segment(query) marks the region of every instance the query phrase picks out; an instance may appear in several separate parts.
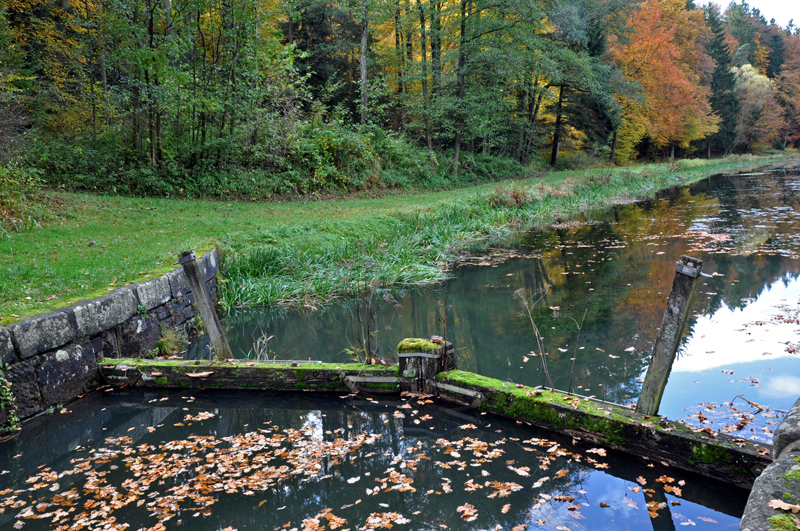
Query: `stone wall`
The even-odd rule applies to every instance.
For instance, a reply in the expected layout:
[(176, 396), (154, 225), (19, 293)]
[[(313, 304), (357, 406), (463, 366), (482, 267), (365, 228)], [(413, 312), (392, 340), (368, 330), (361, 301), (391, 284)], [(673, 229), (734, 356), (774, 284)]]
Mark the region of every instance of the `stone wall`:
[(792, 519), (799, 517), (790, 511), (794, 508), (788, 507), (784, 509), (769, 506), (773, 500), (781, 501), (794, 506), (800, 504), (800, 399), (798, 399), (773, 434), (773, 463), (768, 466), (756, 480), (749, 496), (740, 527), (740, 531), (766, 531), (774, 529), (798, 529), (797, 523)]
[[(0, 329), (0, 365), (14, 395), (18, 418), (24, 419), (71, 400), (99, 386), (100, 382), (97, 360), (106, 357), (138, 358), (155, 348), (164, 331), (184, 326), (197, 313), (193, 296), (182, 268), (178, 267), (162, 276), (116, 289), (106, 295), (74, 304)], [(218, 258), (215, 250), (197, 259), (213, 300), (217, 300), (216, 288), (217, 284)], [(6, 410), (0, 409), (0, 427), (6, 422)]]

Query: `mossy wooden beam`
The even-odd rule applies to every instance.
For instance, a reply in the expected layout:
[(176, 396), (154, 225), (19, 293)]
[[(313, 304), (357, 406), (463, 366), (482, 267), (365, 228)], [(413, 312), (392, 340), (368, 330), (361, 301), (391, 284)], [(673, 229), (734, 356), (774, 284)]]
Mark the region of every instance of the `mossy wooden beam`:
[[(509, 418), (528, 422), (534, 425), (568, 434), (596, 444), (601, 444), (651, 460), (663, 461), (671, 466), (734, 484), (744, 488), (750, 488), (755, 478), (771, 461), (771, 445), (760, 446), (723, 434), (713, 436), (704, 432), (696, 432), (681, 424), (656, 416), (645, 416), (627, 408), (558, 392), (536, 389), (457, 370), (437, 375), (438, 381), (468, 390), (482, 393), (485, 397), (478, 408)], [(473, 401), (472, 396), (461, 395), (457, 392), (440, 390), (440, 396), (465, 404)]]
[[(248, 362), (241, 360), (207, 361), (118, 359), (106, 359), (99, 363), (101, 375), (110, 385), (158, 388), (251, 389), (257, 390), (288, 391), (351, 392), (343, 379), (349, 375), (384, 377), (398, 377), (397, 367), (369, 366), (358, 364), (284, 363)], [(399, 392), (398, 385), (369, 386), (369, 393)]]

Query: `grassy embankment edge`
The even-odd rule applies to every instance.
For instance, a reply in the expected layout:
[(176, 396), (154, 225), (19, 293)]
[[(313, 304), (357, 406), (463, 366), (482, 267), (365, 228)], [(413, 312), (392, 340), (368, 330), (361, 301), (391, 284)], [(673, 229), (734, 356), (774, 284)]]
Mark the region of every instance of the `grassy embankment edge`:
[(765, 157), (737, 156), (716, 160), (695, 160), (607, 169), (553, 172), (540, 177), (431, 193), (392, 195), (380, 198), (288, 203), (241, 203), (48, 192), (41, 203), (46, 218), (26, 231), (7, 234), (0, 240), (0, 325), (19, 321), (38, 313), (103, 294), (122, 285), (152, 277), (174, 268), (177, 254), (189, 248), (204, 252), (218, 244), (223, 251), (222, 304), (226, 307), (283, 303), (293, 304), (324, 301), (372, 284), (395, 287), (435, 283), (446, 279), (448, 265), (459, 254), (507, 240), (514, 231), (542, 225), (612, 204), (651, 197), (664, 188), (695, 182), (713, 174), (743, 172), (766, 167), (796, 167), (800, 161), (796, 153)]
[(459, 255), (508, 241), (515, 231), (530, 229), (615, 204), (650, 198), (663, 189), (691, 183), (715, 174), (748, 171), (765, 166), (790, 166), (799, 162), (797, 158), (738, 157), (719, 161), (692, 160), (679, 163), (549, 174), (544, 177), (482, 186), (461, 191), (431, 205), (421, 205), (406, 212), (377, 213), (341, 220), (315, 220), (294, 224), (280, 224), (236, 241), (225, 242), (223, 261), (224, 280), (220, 290), (221, 304), (226, 308), (279, 304), (314, 305), (343, 294), (351, 294), (376, 286), (390, 288), (436, 284), (446, 279), (448, 267)]

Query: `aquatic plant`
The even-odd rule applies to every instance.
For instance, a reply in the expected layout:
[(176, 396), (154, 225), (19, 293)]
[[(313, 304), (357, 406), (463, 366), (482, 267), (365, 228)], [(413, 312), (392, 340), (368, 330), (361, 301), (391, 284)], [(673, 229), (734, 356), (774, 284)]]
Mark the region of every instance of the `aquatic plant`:
[[(547, 363), (547, 355), (544, 345), (544, 339), (533, 317), (533, 308), (546, 296), (546, 289), (527, 296), (523, 287), (514, 292), (514, 297), (520, 299), (523, 308), (530, 322), (536, 343), (537, 352), (532, 351), (531, 354), (540, 358), (543, 371), (543, 375), (552, 391), (554, 387), (549, 371)], [(537, 294), (539, 296), (535, 301), (534, 298)]]

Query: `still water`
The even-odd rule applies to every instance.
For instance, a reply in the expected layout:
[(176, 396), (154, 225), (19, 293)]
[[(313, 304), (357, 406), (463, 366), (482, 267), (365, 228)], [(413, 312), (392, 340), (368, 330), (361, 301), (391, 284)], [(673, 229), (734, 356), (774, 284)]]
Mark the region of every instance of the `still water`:
[[(800, 394), (800, 214), (800, 175), (779, 172), (710, 178), (696, 185), (667, 191), (652, 201), (617, 206), (598, 214), (519, 234), (512, 246), (495, 250), (454, 269), (452, 279), (442, 288), (408, 292), (394, 304), (384, 303), (379, 313), (378, 336), (383, 340), (381, 354), (391, 361), (394, 348), (403, 337), (445, 336), (457, 348), (459, 368), (504, 380), (533, 385), (545, 383), (540, 359), (530, 354), (536, 347), (531, 325), (514, 293), (521, 289), (537, 303), (532, 317), (543, 334), (550, 374), (555, 386), (625, 405), (637, 399), (674, 276), (674, 263), (684, 253), (703, 260), (705, 275), (698, 284), (692, 314), (660, 408), (662, 416), (770, 443), (772, 429)], [(314, 310), (274, 308), (238, 312), (227, 319), (229, 338), (242, 357), (253, 350), (254, 337), (269, 337), (270, 355), (279, 359), (347, 361), (348, 328), (353, 321), (354, 301)], [(751, 420), (743, 426), (738, 420), (743, 413)], [(769, 407), (760, 411), (749, 402)]]
[[(104, 390), (31, 422), (15, 439), (0, 443), (0, 529), (156, 529), (373, 530), (556, 530), (737, 529), (747, 493), (667, 468), (663, 464), (636, 460), (520, 424), (410, 396), (384, 402), (362, 397)], [(519, 235), (514, 244), (465, 262), (440, 289), (409, 292), (380, 308), (381, 353), (389, 360), (402, 337), (442, 335), (455, 344), (460, 368), (511, 381), (539, 386), (544, 378), (530, 325), (514, 292), (538, 300), (532, 318), (542, 332), (554, 386), (620, 403), (635, 402), (669, 292), (676, 259), (685, 252), (706, 262), (688, 328), (660, 410), (671, 418), (749, 438), (771, 441), (771, 430), (800, 393), (797, 352), (800, 347), (800, 229), (800, 178), (774, 173), (713, 179), (669, 192), (650, 202), (617, 206), (606, 212)], [(256, 338), (264, 333), (272, 358), (344, 361), (353, 301), (317, 310), (270, 309), (237, 313), (226, 320), (230, 339), (244, 357)]]
[(450, 408), (420, 396), (379, 402), (359, 397), (277, 396), (257, 393), (143, 392), (113, 390), (95, 393), (60, 412), (33, 421), (16, 439), (0, 444), (0, 529), (146, 529), (363, 530), (380, 529), (413, 530), (569, 530), (676, 529), (680, 524), (695, 529), (736, 530), (747, 493), (653, 463), (641, 461), (477, 412)]

